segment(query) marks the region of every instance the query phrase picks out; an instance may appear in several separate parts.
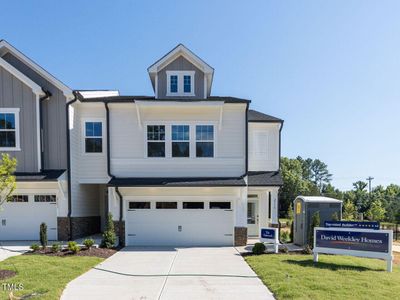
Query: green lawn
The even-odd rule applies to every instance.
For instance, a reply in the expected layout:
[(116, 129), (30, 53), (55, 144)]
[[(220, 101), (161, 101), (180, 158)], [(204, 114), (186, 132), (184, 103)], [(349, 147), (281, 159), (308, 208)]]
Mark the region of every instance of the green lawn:
[(17, 272), (16, 276), (4, 280), (0, 280), (0, 299), (8, 299), (9, 292), (3, 292), (3, 283), (23, 283), (24, 291), (13, 292), (19, 296), (35, 293), (42, 294), (39, 296), (33, 297), (33, 299), (59, 299), (66, 284), (102, 261), (103, 258), (83, 256), (53, 257), (40, 255), (19, 255), (21, 256), (12, 257), (0, 262), (0, 269), (4, 269), (13, 270)]
[(252, 268), (273, 293), (277, 299), (369, 299), (395, 299), (400, 296), (400, 267), (395, 264), (392, 273), (386, 272), (386, 262), (378, 260), (345, 256), (320, 255), (318, 263), (314, 264), (311, 255), (297, 255), (281, 254), (279, 255), (267, 254), (259, 256), (247, 256), (246, 260)]

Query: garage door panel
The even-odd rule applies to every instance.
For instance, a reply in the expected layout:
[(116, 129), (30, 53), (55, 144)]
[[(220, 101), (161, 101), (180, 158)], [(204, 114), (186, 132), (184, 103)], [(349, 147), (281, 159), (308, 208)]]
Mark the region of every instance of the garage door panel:
[(163, 245), (168, 246), (221, 246), (232, 245), (233, 241), (233, 211), (220, 209), (211, 210), (203, 209), (147, 209), (139, 210), (127, 211), (126, 216), (127, 244), (141, 246), (159, 246)]
[(48, 230), (48, 240), (57, 240), (57, 205), (54, 203), (39, 203), (30, 201), (26, 203), (5, 203), (0, 211), (0, 240), (39, 240), (40, 223), (45, 222)]

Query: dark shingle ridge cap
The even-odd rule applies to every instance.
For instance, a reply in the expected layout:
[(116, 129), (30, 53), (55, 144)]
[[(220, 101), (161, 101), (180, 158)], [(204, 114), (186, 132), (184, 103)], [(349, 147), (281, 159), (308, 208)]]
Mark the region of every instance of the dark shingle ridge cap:
[(248, 122), (253, 122), (258, 123), (256, 122), (265, 123), (282, 123), (285, 121), (281, 119), (255, 110), (249, 110), (248, 113)]

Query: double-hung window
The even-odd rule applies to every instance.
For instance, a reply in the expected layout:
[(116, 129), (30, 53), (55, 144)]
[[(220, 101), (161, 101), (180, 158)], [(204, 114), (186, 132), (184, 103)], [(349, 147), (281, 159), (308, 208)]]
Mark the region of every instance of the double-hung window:
[(172, 137), (172, 157), (189, 157), (190, 140), (189, 135), (189, 125), (172, 125), (171, 131)]
[(196, 157), (214, 157), (214, 126), (212, 125), (197, 125), (196, 128)]
[(165, 125), (148, 125), (147, 128), (147, 156), (150, 157), (165, 157)]
[(184, 75), (183, 77), (184, 81), (183, 79), (184, 85), (184, 93), (191, 93), (191, 76), (189, 75)]
[(171, 75), (170, 78), (170, 92), (173, 93), (177, 93), (178, 91), (178, 76), (176, 75)]
[(0, 109), (0, 149), (9, 150), (19, 150), (19, 108), (11, 108), (9, 109)]
[(102, 133), (102, 122), (98, 122), (86, 121), (85, 124), (85, 153), (102, 153), (103, 140)]

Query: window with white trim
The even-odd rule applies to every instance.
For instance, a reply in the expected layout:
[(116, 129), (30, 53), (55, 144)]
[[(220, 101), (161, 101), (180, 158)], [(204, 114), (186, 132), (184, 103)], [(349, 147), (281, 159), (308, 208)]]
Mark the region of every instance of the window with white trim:
[(0, 150), (19, 150), (20, 145), (19, 142), (19, 108), (2, 108), (0, 111)]
[(165, 157), (165, 125), (148, 125), (147, 128), (147, 157)]
[(195, 96), (194, 91), (194, 81), (195, 71), (166, 71), (167, 79), (167, 96)]
[(102, 126), (102, 122), (100, 121), (85, 121), (84, 137), (85, 143), (85, 153), (102, 153), (103, 139)]
[(214, 126), (212, 125), (196, 125), (196, 157), (214, 157)]
[(172, 125), (171, 131), (172, 139), (172, 157), (189, 157), (190, 155), (190, 129), (189, 125)]

